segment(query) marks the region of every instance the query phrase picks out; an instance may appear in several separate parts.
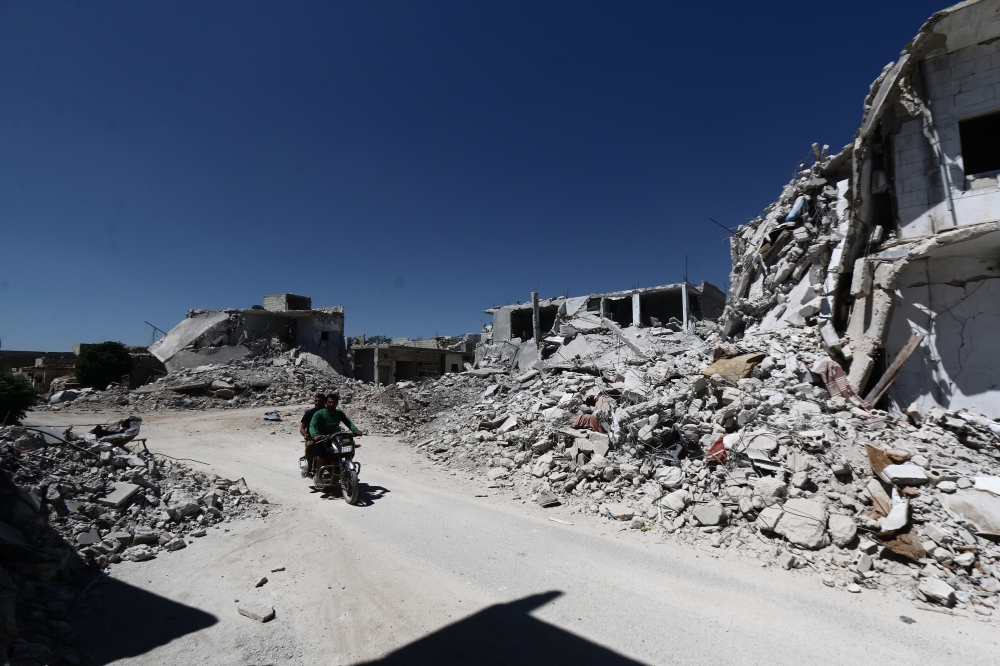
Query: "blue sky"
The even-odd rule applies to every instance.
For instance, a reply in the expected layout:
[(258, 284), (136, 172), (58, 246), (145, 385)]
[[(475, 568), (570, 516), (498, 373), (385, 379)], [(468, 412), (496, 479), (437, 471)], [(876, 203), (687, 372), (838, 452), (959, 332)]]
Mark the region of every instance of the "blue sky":
[(309, 294), (315, 307), (343, 304), (348, 332), (414, 337), (479, 331), (489, 306), (568, 293), (574, 295), (680, 281), (689, 255), (689, 278), (725, 286), (730, 261), (726, 234), (707, 218), (733, 226), (751, 219), (776, 197), (814, 141), (840, 149), (855, 132), (870, 83), (940, 4), (909, 2), (772, 3), (530, 2), (522, 3), (0, 2), (0, 337), (3, 349), (67, 350), (75, 342), (149, 343), (148, 321), (168, 331), (191, 308), (251, 307), (269, 293)]

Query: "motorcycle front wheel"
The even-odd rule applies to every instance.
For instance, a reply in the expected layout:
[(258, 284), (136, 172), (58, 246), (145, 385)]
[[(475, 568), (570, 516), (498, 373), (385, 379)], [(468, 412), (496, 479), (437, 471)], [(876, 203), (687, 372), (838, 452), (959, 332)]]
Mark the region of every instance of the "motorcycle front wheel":
[(346, 469), (343, 473), (341, 479), (341, 486), (343, 497), (348, 504), (353, 505), (357, 504), (359, 497), (359, 484), (357, 471), (353, 469)]

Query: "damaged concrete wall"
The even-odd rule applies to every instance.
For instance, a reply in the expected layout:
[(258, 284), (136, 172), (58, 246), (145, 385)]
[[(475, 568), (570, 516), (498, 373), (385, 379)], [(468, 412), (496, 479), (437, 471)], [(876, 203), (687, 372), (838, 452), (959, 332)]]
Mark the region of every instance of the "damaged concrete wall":
[(952, 227), (991, 221), (1000, 218), (1000, 194), (996, 173), (975, 179), (964, 167), (959, 127), (960, 121), (1000, 109), (1000, 99), (997, 92), (1000, 81), (1000, 41), (976, 44), (936, 57), (926, 59), (921, 65), (931, 114), (945, 162), (955, 214), (953, 220), (942, 184), (942, 178), (931, 142), (924, 133), (924, 118), (913, 118), (902, 123), (894, 141), (896, 195), (901, 238), (914, 238)]
[(964, 409), (993, 418), (1000, 417), (1000, 350), (995, 343), (997, 332), (1000, 328), (1000, 231), (970, 241), (943, 246), (927, 257), (908, 261), (898, 277), (898, 303), (893, 315), (886, 343), (888, 362), (892, 360), (914, 331), (926, 334), (924, 342), (910, 361), (904, 365), (891, 391), (893, 402), (902, 409), (916, 403), (922, 414), (934, 407), (956, 410)]
[(344, 336), (344, 316), (342, 306), (312, 310), (291, 310), (273, 311), (258, 309), (211, 311), (197, 310), (189, 311), (188, 316), (160, 340), (150, 347), (150, 352), (166, 365), (168, 372), (215, 363), (226, 363), (260, 353), (269, 345), (275, 345), (286, 351), (294, 347), (319, 356), (341, 374), (349, 373), (350, 366), (346, 358), (346, 342)]
[[(844, 366), (852, 389), (865, 396), (900, 353), (913, 331), (927, 334), (913, 360), (907, 362), (889, 395), (897, 410), (908, 406), (960, 408), (1000, 415), (1000, 406), (988, 377), (996, 372), (996, 363), (980, 341), (996, 312), (993, 267), (1000, 253), (991, 240), (1000, 220), (999, 159), (983, 148), (1000, 133), (1000, 0), (980, 0), (957, 5), (932, 15), (894, 63), (887, 65), (872, 85), (864, 104), (864, 117), (851, 145), (832, 158), (814, 145), (814, 163), (805, 165), (763, 216), (740, 228), (732, 240), (733, 285), (723, 318), (723, 333), (730, 336), (788, 326), (817, 326), (831, 359)], [(967, 357), (974, 344), (981, 362), (971, 370)]]

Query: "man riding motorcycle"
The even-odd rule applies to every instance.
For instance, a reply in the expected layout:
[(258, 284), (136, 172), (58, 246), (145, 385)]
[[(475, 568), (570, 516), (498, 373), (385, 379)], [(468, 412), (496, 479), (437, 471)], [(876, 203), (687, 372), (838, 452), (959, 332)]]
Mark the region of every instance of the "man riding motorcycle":
[[(357, 436), (363, 435), (362, 431), (349, 419), (344, 411), (338, 408), (340, 394), (332, 393), (327, 396), (326, 407), (317, 411), (313, 416), (309, 428), (309, 432), (315, 444), (314, 473), (314, 480), (319, 483), (319, 469), (328, 463), (330, 455), (330, 444), (324, 437), (341, 432), (341, 424), (345, 425)], [(321, 437), (325, 439), (317, 441)]]
[(303, 416), (300, 423), (300, 433), (303, 437), (305, 441), (305, 446), (304, 457), (306, 461), (306, 466), (301, 473), (304, 478), (311, 473), (313, 462), (315, 455), (315, 447), (313, 443), (313, 439), (309, 432), (309, 428), (314, 415), (325, 407), (327, 399), (326, 395), (322, 393), (317, 393), (314, 397), (314, 407), (306, 411)]

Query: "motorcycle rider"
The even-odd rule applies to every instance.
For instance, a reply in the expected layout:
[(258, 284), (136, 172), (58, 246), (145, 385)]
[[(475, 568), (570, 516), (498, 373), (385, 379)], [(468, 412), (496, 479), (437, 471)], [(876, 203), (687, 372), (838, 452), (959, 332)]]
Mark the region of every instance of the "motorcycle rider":
[(309, 432), (309, 427), (314, 414), (324, 408), (328, 397), (322, 393), (317, 393), (314, 397), (314, 407), (306, 411), (303, 416), (300, 423), (300, 433), (303, 437), (305, 441), (305, 449), (304, 456), (307, 462), (307, 468), (301, 472), (303, 477), (307, 477), (312, 469), (313, 460), (315, 456), (315, 446), (313, 443), (313, 438)]
[[(310, 423), (309, 432), (314, 441), (319, 437), (336, 434), (341, 431), (341, 424), (345, 425), (357, 436), (363, 435), (362, 431), (349, 419), (344, 411), (338, 407), (340, 394), (332, 393), (327, 396), (326, 407), (315, 412)], [(314, 460), (315, 464), (315, 479), (318, 484), (319, 470), (326, 462), (330, 444), (324, 440), (316, 447)]]

